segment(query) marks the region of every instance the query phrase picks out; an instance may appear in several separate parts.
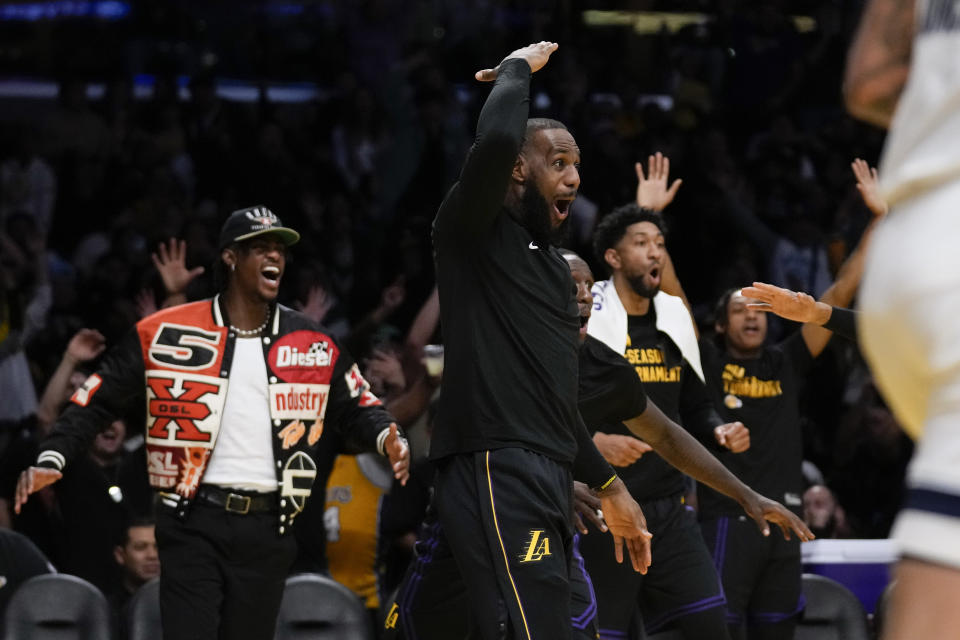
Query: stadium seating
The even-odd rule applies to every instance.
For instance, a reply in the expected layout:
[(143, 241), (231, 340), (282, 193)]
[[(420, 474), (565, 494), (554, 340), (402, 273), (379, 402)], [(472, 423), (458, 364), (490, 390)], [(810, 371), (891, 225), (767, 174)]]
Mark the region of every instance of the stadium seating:
[(813, 574), (803, 574), (803, 592), (806, 599), (806, 608), (797, 629), (795, 640), (870, 640), (871, 636), (869, 631), (866, 614), (859, 600), (851, 591), (841, 584), (829, 578)]
[(4, 640), (102, 640), (110, 637), (110, 620), (108, 603), (100, 591), (90, 583), (78, 577), (64, 574), (47, 574), (30, 578), (20, 586), (11, 598), (5, 615)]
[(129, 640), (162, 640), (162, 629), (160, 613), (159, 592), (159, 578), (154, 578), (139, 588), (130, 601), (128, 610), (129, 614), (128, 628), (130, 633)]
[(332, 640), (342, 638), (349, 638), (357, 640), (372, 640), (371, 618), (358, 598), (344, 586), (322, 575), (306, 573), (293, 576), (287, 579), (277, 623), (276, 640)]

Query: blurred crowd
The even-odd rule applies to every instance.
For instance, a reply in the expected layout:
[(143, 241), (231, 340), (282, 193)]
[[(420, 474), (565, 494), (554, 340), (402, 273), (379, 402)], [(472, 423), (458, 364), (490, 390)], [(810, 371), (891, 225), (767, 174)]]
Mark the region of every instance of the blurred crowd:
[[(440, 388), (436, 368), (427, 373), (420, 356), (425, 344), (443, 344), (436, 313), (430, 224), (466, 153), (487, 87), (473, 83), (472, 73), (512, 46), (547, 38), (561, 42), (554, 67), (537, 78), (531, 113), (567, 123), (583, 151), (582, 187), (572, 211), (570, 247), (588, 258), (592, 228), (613, 207), (635, 199), (635, 163), (660, 150), (671, 162), (671, 177), (684, 180), (667, 213), (669, 250), (703, 333), (713, 330), (712, 308), (723, 290), (761, 280), (817, 295), (827, 288), (871, 217), (856, 189), (849, 162), (858, 157), (876, 165), (883, 134), (844, 115), (839, 81), (859, 7), (829, 1), (804, 4), (814, 27), (800, 29), (793, 2), (685, 3), (690, 11), (710, 9), (705, 20), (643, 34), (624, 26), (586, 27), (570, 2), (525, 11), (508, 2), (403, 2), (383, 0), (354, 3), (316, 3), (310, 22), (288, 28), (288, 48), (311, 36), (295, 72), (262, 50), (238, 59), (239, 45), (206, 68), (199, 37), (188, 61), (156, 73), (151, 97), (135, 99), (133, 71), (111, 75), (99, 100), (87, 97), (88, 75), (62, 76), (57, 100), (0, 123), (0, 492), (0, 523), (25, 533), (57, 569), (87, 578), (107, 593), (129, 593), (131, 527), (148, 527), (150, 500), (142, 448), (142, 415), (125, 416), (97, 438), (86, 461), (14, 519), (9, 506), (16, 474), (33, 460), (37, 443), (104, 350), (135, 322), (170, 301), (211, 296), (217, 231), (230, 210), (262, 202), (304, 237), (293, 251), (280, 300), (320, 320), (345, 341), (381, 395), (410, 399), (404, 417), (418, 459), (427, 453), (430, 397)], [(855, 346), (834, 339), (809, 377), (802, 407), (809, 490), (804, 502), (808, 521), (820, 537), (885, 537), (899, 505), (903, 473), (912, 448), (880, 397)], [(429, 470), (422, 470), (419, 483), (389, 504), (393, 517), (369, 521), (374, 543), (375, 580), (365, 593), (383, 595), (400, 580), (428, 494)], [(222, 72), (246, 66), (264, 79), (307, 73), (324, 90), (306, 103), (235, 102), (217, 94)], [(154, 552), (136, 572), (141, 583), (159, 571)], [(327, 515), (327, 540), (348, 524)], [(782, 321), (772, 326), (773, 340), (798, 328)], [(331, 479), (328, 507), (345, 495)], [(378, 510), (389, 482), (370, 498)], [(190, 77), (184, 94), (176, 79), (183, 71)], [(653, 2), (632, 2), (632, 9), (656, 8)], [(377, 474), (353, 473), (357, 483)]]

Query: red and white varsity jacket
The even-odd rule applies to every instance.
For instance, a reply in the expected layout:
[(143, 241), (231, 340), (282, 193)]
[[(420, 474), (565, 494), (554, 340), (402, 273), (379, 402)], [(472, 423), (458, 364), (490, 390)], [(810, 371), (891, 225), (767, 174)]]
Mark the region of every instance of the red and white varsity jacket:
[[(108, 351), (98, 372), (87, 378), (42, 445), (36, 465), (62, 470), (71, 459), (84, 452), (99, 431), (138, 403), (145, 408), (149, 483), (166, 503), (184, 516), (201, 482), (220, 430), (236, 335), (230, 328), (219, 296), (206, 300), (164, 309), (141, 320), (120, 342)], [(317, 474), (317, 464), (324, 446), (342, 447), (348, 452), (378, 451), (383, 455), (383, 443), (392, 419), (372, 393), (354, 361), (321, 326), (298, 312), (276, 304), (261, 339), (266, 367), (273, 448), (278, 484), (279, 533), (289, 533), (294, 517), (303, 510)], [(326, 426), (335, 430), (341, 442), (327, 444), (330, 438), (321, 438)]]

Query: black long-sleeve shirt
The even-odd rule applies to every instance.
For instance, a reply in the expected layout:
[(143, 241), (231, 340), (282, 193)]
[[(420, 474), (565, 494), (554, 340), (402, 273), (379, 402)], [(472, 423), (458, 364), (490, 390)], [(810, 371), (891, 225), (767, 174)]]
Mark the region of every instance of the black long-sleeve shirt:
[(502, 62), (498, 78), (480, 114), (476, 138), (457, 182), (448, 193), (434, 221), (433, 233), (445, 350), (444, 382), (430, 450), (434, 460), (455, 454), (515, 446), (534, 451), (573, 468), (574, 476), (593, 486), (604, 484), (614, 473), (596, 450), (577, 412), (578, 348), (579, 318), (574, 285), (567, 262), (555, 247), (542, 245), (503, 207), (511, 173), (522, 143), (528, 117), (530, 68), (522, 58)]

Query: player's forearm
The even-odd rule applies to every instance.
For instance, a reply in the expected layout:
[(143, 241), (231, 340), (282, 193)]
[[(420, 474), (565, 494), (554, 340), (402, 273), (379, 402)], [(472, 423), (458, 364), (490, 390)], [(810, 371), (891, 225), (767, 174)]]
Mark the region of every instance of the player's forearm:
[(609, 486), (610, 481), (616, 477), (616, 473), (597, 448), (589, 432), (583, 422), (578, 416), (577, 424), (574, 435), (576, 439), (578, 448), (572, 467), (572, 474), (574, 479), (583, 482), (593, 489)]
[(858, 30), (848, 56), (843, 92), (847, 109), (853, 116), (880, 127), (888, 128), (908, 75), (912, 44), (914, 20), (914, 2), (910, 0), (871, 0), (865, 10)]
[(471, 241), (494, 221), (501, 211), (512, 171), (519, 153), (525, 132), (529, 106), (530, 67), (524, 59), (509, 59), (501, 64), (498, 78), (482, 110), (478, 121), (476, 138), (462, 169), (453, 200), (442, 205), (437, 220), (441, 233), (457, 230), (462, 237)]
[(69, 354), (65, 353), (62, 358), (57, 368), (46, 385), (38, 405), (37, 414), (39, 427), (42, 435), (47, 435), (61, 409), (69, 388), (69, 380), (76, 367), (77, 363)]
[(632, 432), (645, 440), (662, 457), (671, 465), (702, 483), (741, 503), (750, 490), (717, 460), (704, 446), (678, 425), (670, 420), (651, 403), (644, 414), (625, 423)]

